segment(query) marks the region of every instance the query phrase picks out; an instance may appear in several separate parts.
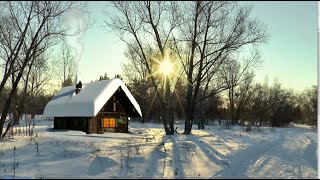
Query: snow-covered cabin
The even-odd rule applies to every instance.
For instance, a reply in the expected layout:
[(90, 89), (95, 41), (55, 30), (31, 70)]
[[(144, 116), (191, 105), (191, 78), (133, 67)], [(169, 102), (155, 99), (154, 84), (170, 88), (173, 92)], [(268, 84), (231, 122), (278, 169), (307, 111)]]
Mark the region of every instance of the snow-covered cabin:
[(142, 115), (139, 105), (123, 82), (117, 78), (106, 80), (83, 84), (79, 92), (76, 94), (76, 86), (68, 86), (63, 88), (49, 101), (44, 110), (43, 116), (54, 118), (54, 129), (63, 129), (80, 130), (85, 132), (88, 134), (95, 133), (100, 134), (106, 131), (121, 132), (128, 132), (128, 117), (141, 117)]

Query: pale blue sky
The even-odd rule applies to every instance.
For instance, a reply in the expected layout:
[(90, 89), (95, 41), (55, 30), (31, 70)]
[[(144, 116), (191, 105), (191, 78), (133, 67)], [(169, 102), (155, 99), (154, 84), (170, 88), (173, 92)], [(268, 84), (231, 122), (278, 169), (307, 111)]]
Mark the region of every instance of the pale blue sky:
[(268, 44), (264, 45), (262, 49), (264, 63), (262, 69), (257, 72), (256, 81), (262, 81), (267, 74), (270, 81), (277, 77), (279, 81), (286, 87), (301, 90), (312, 85), (317, 85), (317, 1), (309, 2), (282, 2), (274, 1), (272, 2), (254, 2), (253, 14), (267, 25), (271, 29), (270, 31), (271, 37)]
[[(276, 77), (285, 87), (301, 90), (317, 83), (317, 2), (281, 2), (273, 1), (271, 2), (248, 2), (254, 5), (252, 15), (256, 17), (267, 25), (270, 30), (270, 38), (269, 42), (261, 47), (263, 62), (262, 67), (256, 71), (256, 81), (262, 82), (267, 75), (271, 84)], [(101, 12), (106, 2), (97, 1), (95, 2), (89, 2), (92, 17), (96, 19), (94, 26), (85, 33), (82, 39), (84, 46), (84, 51), (81, 59), (79, 63), (79, 70), (81, 78), (84, 83), (97, 79), (106, 72), (111, 77), (122, 72), (122, 65), (126, 60), (123, 53), (125, 46), (116, 35), (107, 31), (103, 28), (105, 16)]]

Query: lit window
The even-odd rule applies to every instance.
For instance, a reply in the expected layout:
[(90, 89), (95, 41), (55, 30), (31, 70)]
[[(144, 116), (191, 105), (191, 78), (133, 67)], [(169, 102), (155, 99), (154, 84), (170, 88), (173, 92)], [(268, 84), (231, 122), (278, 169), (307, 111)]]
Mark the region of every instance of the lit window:
[(105, 128), (112, 128), (116, 127), (116, 122), (115, 118), (109, 117), (104, 117), (102, 124), (102, 127)]

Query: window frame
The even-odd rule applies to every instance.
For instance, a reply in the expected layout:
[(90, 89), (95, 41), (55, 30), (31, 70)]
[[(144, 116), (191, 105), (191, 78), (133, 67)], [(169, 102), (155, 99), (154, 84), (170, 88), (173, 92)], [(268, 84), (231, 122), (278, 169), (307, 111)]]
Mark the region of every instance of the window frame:
[[(115, 117), (111, 117), (103, 116), (101, 119), (101, 127), (104, 128), (116, 128), (118, 125), (117, 121)], [(110, 123), (113, 121), (115, 123)], [(114, 126), (111, 126), (112, 125)]]

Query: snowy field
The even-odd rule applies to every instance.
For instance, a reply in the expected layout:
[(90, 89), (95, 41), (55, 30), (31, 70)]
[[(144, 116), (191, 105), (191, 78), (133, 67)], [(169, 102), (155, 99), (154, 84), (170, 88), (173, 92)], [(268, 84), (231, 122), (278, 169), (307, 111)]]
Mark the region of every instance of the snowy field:
[(205, 130), (193, 130), (191, 135), (183, 135), (183, 125), (179, 125), (178, 134), (165, 136), (162, 124), (130, 122), (129, 133), (86, 134), (80, 131), (62, 130), (53, 130), (53, 121), (41, 121), (35, 128), (35, 136), (31, 137), (15, 135), (13, 139), (0, 142), (0, 178), (12, 178), (14, 161), (13, 154), (16, 146), (15, 157), (16, 166), (15, 171), (16, 178), (151, 178), (317, 178), (317, 129), (302, 125), (289, 128), (277, 128), (263, 127), (247, 133), (239, 125), (231, 130), (225, 130), (219, 125), (207, 126)]

